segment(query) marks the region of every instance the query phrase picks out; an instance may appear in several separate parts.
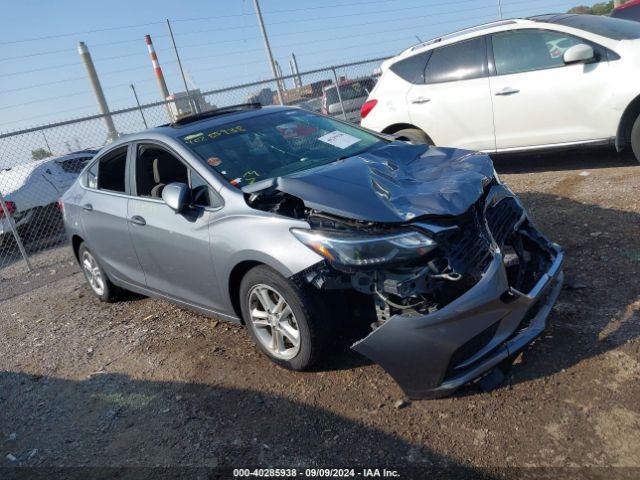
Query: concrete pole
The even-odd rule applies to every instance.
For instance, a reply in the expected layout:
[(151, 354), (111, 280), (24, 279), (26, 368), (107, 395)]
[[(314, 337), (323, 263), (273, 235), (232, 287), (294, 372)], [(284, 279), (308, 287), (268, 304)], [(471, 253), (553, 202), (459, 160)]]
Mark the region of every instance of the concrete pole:
[(102, 88), (89, 51), (85, 43), (83, 42), (79, 42), (78, 47), (78, 52), (82, 59), (84, 64), (98, 104), (99, 110), (102, 115), (107, 131), (107, 135), (108, 141), (112, 141), (118, 137), (118, 135), (109, 110)]
[(346, 113), (340, 89), (340, 84), (335, 67), (331, 67), (335, 83), (339, 101), (341, 107), (343, 119), (346, 121), (347, 119)]
[[(265, 45), (273, 76), (277, 80), (278, 78), (275, 61), (274, 61), (271, 49), (266, 30), (264, 24), (263, 19), (258, 0), (254, 0), (254, 6), (261, 30)], [(279, 81), (277, 81), (276, 81), (279, 104), (284, 105), (283, 101), (283, 97)]]
[[(145, 39), (147, 46), (148, 51), (150, 55), (152, 63), (157, 80), (162, 100), (166, 102), (170, 95), (167, 87), (166, 82), (155, 51), (150, 35), (145, 35)], [(166, 103), (165, 106), (169, 117), (169, 121), (173, 120), (172, 112), (169, 103)]]
[(503, 14), (502, 9), (501, 0), (498, 0), (498, 5), (499, 17), (502, 21), (503, 18)]

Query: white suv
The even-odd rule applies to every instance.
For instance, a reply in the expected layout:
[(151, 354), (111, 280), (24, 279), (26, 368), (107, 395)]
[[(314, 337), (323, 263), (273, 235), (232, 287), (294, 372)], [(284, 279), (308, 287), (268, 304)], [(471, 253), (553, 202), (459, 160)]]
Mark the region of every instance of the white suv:
[(640, 160), (640, 23), (590, 15), (557, 14), (496, 22), (468, 29), (414, 46), (381, 64), (382, 76), (361, 109), (362, 126), (382, 133), (395, 134), (399, 139), (492, 152), (538, 149), (587, 144), (614, 144), (618, 151), (631, 144), (636, 158)]

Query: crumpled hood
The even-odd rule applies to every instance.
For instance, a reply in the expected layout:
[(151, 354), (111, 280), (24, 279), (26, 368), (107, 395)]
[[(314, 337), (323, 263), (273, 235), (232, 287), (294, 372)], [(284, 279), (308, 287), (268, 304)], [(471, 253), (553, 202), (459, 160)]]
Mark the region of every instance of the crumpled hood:
[(483, 192), (483, 188), (493, 177), (493, 165), (489, 155), (463, 150), (393, 142), (375, 150), (329, 164), (321, 167), (275, 179), (275, 188), (302, 199), (307, 207), (348, 218), (376, 222), (404, 222), (423, 215), (460, 215), (476, 202)]

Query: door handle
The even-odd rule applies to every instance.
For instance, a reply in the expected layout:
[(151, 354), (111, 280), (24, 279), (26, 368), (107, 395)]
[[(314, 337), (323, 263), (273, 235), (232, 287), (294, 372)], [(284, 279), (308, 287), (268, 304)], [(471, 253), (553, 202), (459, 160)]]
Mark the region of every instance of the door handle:
[(137, 225), (142, 226), (146, 225), (146, 220), (142, 217), (137, 215), (133, 215), (129, 220), (130, 223)]
[(83, 210), (87, 211), (91, 211), (93, 210), (93, 206), (91, 204), (87, 203), (82, 206)]
[(518, 93), (520, 90), (515, 88), (507, 87), (506, 87), (501, 90), (494, 93), (498, 96), (503, 95), (509, 95)]
[(420, 104), (429, 102), (431, 100), (428, 98), (424, 97), (420, 96), (422, 97), (418, 97), (412, 100), (411, 103), (416, 104)]

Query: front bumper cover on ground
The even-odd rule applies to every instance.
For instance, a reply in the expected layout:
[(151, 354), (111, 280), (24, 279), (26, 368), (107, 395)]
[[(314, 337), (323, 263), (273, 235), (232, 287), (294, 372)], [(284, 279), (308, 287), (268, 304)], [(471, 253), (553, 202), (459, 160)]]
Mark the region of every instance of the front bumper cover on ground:
[[(399, 385), (410, 398), (435, 398), (448, 395), (461, 386), (477, 378), (530, 343), (543, 332), (546, 326), (546, 319), (559, 294), (563, 280), (562, 266), (564, 254), (558, 245), (550, 243), (546, 247), (553, 259), (548, 271), (543, 273), (531, 291), (525, 294), (510, 286), (501, 251), (497, 251), (480, 281), (464, 294), (438, 311), (424, 315), (396, 315), (363, 339), (351, 347), (380, 365)], [(459, 349), (474, 342), (481, 347), (462, 363), (451, 364)]]

